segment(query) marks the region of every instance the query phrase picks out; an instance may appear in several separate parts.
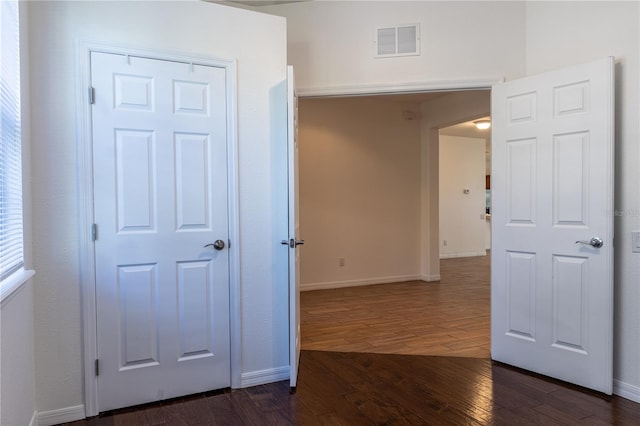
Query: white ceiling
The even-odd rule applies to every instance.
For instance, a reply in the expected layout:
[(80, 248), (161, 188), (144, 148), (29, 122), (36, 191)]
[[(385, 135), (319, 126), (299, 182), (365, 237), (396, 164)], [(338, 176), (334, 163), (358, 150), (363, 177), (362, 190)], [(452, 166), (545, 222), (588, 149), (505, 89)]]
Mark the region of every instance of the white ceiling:
[(461, 123), (451, 126), (440, 129), (440, 133), (444, 135), (453, 136), (457, 136), (473, 138), (490, 139), (491, 135), (491, 129), (480, 130), (475, 126), (474, 121), (483, 120), (489, 120), (491, 117), (483, 117), (476, 120)]

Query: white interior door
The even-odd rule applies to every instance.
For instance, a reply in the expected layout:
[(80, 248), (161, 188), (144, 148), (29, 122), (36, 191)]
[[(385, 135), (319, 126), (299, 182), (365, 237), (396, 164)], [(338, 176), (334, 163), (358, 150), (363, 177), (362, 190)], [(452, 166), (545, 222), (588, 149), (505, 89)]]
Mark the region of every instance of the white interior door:
[(495, 85), (492, 94), (492, 221), (493, 233), (492, 268), (492, 359), (610, 394), (612, 390), (613, 220), (613, 186), (614, 72), (613, 57), (600, 61)]
[(289, 294), (290, 328), (289, 332), (290, 342), (290, 387), (295, 388), (297, 384), (297, 380), (300, 351), (300, 251), (297, 247), (305, 242), (299, 239), (299, 213), (298, 180), (299, 176), (298, 169), (298, 140), (297, 136), (298, 130), (298, 112), (297, 97), (295, 93), (293, 66), (287, 66), (287, 82), (288, 92), (287, 97), (288, 147), (289, 223), (289, 240), (282, 242), (289, 245)]
[(228, 230), (226, 113), (225, 68), (93, 52), (91, 56), (91, 78), (95, 93), (95, 103), (92, 108), (94, 171), (94, 202), (97, 237), (95, 244), (96, 268), (98, 383), (99, 410), (104, 411), (229, 386), (230, 374)]

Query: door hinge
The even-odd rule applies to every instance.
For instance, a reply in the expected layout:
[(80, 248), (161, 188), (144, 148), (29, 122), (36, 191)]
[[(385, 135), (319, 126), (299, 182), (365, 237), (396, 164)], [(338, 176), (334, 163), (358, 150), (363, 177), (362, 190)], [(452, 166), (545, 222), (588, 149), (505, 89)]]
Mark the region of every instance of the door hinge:
[(91, 235), (92, 241), (96, 241), (98, 237), (98, 230), (96, 222), (91, 225)]
[(99, 376), (99, 361), (97, 358), (95, 361), (95, 375), (98, 376)]
[(94, 104), (95, 102), (95, 90), (93, 87), (89, 87), (88, 92), (88, 96), (89, 104)]

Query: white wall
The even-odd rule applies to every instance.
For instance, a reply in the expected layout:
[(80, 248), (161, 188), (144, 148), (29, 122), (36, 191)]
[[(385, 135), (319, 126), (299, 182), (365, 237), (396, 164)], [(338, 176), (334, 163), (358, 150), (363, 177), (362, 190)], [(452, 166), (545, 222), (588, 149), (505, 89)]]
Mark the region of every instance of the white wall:
[(0, 309), (0, 333), (1, 337), (0, 346), (1, 359), (0, 366), (0, 425), (17, 426), (27, 425), (31, 422), (35, 409), (34, 347), (33, 334), (33, 285), (31, 280), (2, 302)]
[(214, 4), (189, 1), (175, 2), (71, 2), (30, 2), (29, 10), (32, 110), (32, 152), (34, 260), (37, 273), (34, 288), (36, 371), (36, 402), (38, 411), (46, 413), (83, 404), (82, 329), (80, 302), (81, 288), (79, 273), (78, 185), (79, 177), (76, 139), (77, 41), (87, 40), (237, 59), (239, 139), (240, 224), (242, 318), (242, 376), (244, 380), (268, 381), (288, 371), (287, 251), (278, 243), (287, 236), (286, 211), (286, 149), (283, 81), (286, 77), (286, 27), (282, 18)]
[(640, 290), (638, 286), (640, 279), (639, 255), (631, 253), (631, 231), (640, 229), (640, 157), (638, 120), (639, 112), (639, 2), (527, 2), (527, 41), (526, 52), (527, 74), (533, 74), (560, 67), (591, 61), (607, 56), (616, 56), (616, 113), (615, 136), (616, 141), (615, 206), (615, 256), (614, 275), (615, 279), (614, 370), (614, 391), (640, 402)]
[[(485, 140), (481, 139), (453, 136), (446, 136), (441, 134), (439, 138), (439, 214), (440, 258), (465, 257), (485, 255), (485, 233), (486, 223), (485, 216)], [(464, 189), (469, 189), (469, 193), (464, 193)]]
[[(420, 221), (420, 119), (406, 120), (403, 116), (404, 110), (419, 114), (419, 104), (392, 102), (369, 98), (301, 99), (299, 106), (300, 225), (302, 238), (306, 241), (301, 253), (301, 289), (314, 289), (419, 279)], [(339, 265), (339, 258), (345, 258), (344, 267)]]
[[(393, 84), (411, 82), (476, 79), (505, 77), (511, 78), (523, 75), (525, 63), (525, 2), (437, 1), (312, 1), (260, 9), (287, 17), (289, 62), (296, 68), (297, 87), (306, 89), (369, 84)], [(374, 46), (376, 27), (419, 22), (421, 33), (421, 56), (374, 59)]]

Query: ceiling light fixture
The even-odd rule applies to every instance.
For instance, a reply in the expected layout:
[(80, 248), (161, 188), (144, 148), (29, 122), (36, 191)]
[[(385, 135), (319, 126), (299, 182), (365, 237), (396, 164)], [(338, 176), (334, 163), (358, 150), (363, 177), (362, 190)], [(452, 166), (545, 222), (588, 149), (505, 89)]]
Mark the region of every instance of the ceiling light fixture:
[(478, 130), (485, 130), (490, 128), (491, 127), (491, 123), (490, 120), (477, 120), (479, 121), (475, 121), (474, 124)]

